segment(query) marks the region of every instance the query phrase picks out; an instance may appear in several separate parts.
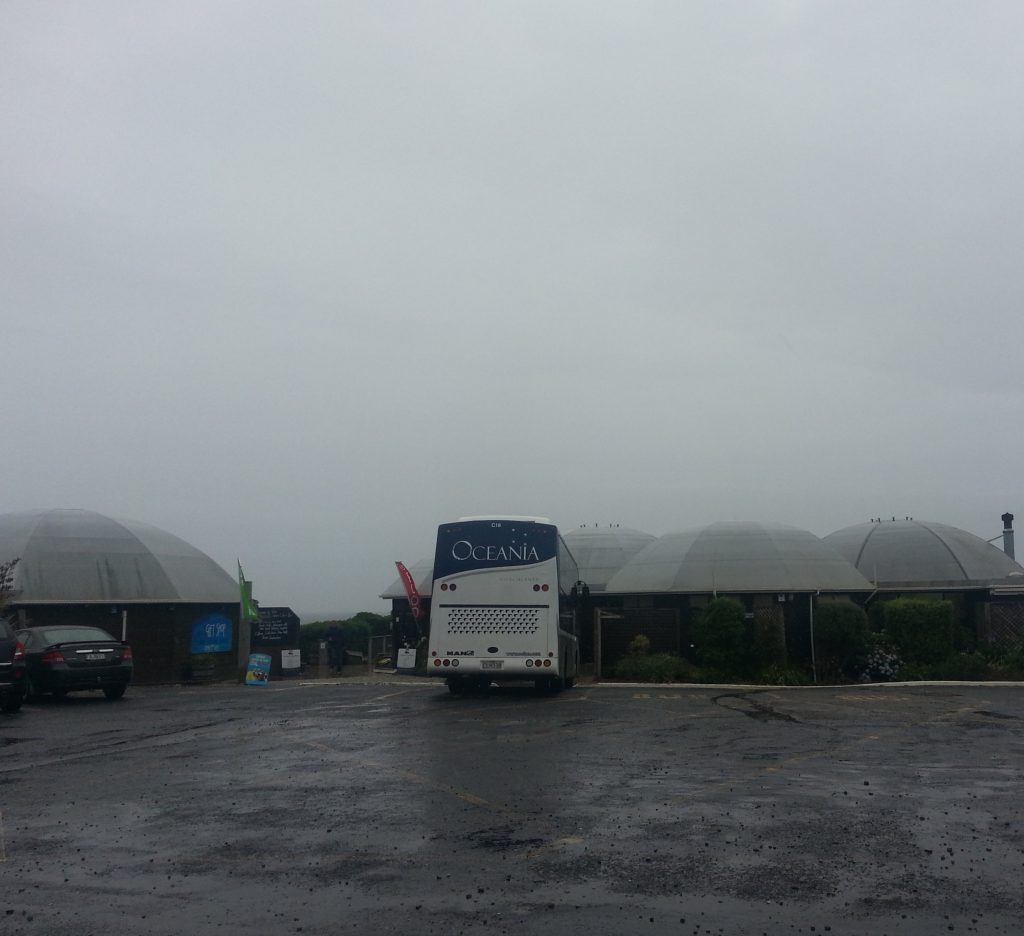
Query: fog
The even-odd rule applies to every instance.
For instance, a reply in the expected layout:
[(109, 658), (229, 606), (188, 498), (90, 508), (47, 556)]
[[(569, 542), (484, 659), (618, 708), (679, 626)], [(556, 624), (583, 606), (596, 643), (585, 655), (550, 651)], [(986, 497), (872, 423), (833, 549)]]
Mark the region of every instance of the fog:
[(1003, 511), (1021, 512), (1022, 331), (1024, 7), (1016, 3), (590, 3), (216, 2), (7, 2), (0, 12), (0, 113), (4, 142), (0, 180), (0, 378), (5, 446), (1, 511), (70, 506), (158, 525), (195, 545), (232, 573), (239, 558), (261, 604), (321, 612), (387, 611), (378, 595), (394, 578), (393, 562), (429, 556), (437, 524), (461, 515), (506, 513), (548, 516), (564, 527), (618, 522), (657, 535), (721, 520), (781, 521), (822, 534), (878, 516), (914, 516), (997, 537)]

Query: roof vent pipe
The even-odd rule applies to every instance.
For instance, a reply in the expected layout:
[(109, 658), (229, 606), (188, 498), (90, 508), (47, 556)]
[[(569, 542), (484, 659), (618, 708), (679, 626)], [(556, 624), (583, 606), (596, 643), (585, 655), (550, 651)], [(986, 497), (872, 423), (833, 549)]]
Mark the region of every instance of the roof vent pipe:
[(1003, 551), (1010, 559), (1015, 559), (1014, 544), (1014, 532), (1012, 527), (1012, 523), (1014, 518), (1013, 514), (1007, 512), (1003, 514), (1001, 518), (1004, 526), (1003, 531)]

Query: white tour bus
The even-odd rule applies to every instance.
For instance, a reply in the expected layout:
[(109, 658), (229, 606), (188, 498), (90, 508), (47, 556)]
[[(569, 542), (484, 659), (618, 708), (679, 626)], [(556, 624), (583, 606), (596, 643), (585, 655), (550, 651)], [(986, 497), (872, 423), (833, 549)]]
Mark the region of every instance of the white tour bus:
[(428, 652), (428, 674), (445, 678), (452, 693), (489, 686), (492, 681), (532, 681), (539, 690), (554, 691), (574, 685), (579, 669), (579, 643), (574, 615), (578, 567), (555, 526), (545, 519), (524, 517), (469, 517), (439, 526), (434, 565)]

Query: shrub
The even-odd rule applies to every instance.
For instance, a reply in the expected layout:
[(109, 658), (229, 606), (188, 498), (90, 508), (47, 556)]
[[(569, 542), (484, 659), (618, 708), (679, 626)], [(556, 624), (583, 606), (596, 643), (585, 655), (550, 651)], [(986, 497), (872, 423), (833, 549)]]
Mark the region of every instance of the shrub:
[(981, 653), (959, 653), (929, 666), (927, 678), (938, 680), (982, 680), (991, 678), (991, 664)]
[(912, 598), (898, 598), (883, 604), (884, 628), (901, 657), (908, 662), (929, 664), (940, 662), (953, 654), (953, 607), (951, 602), (943, 600)]
[(978, 653), (984, 657), (989, 664), (990, 672), (990, 678), (1002, 680), (1024, 680), (1024, 641), (1014, 643), (985, 645), (979, 649)]
[(651, 650), (651, 644), (650, 640), (646, 635), (638, 634), (631, 641), (627, 648), (626, 655), (633, 656), (645, 656), (650, 654)]
[(772, 664), (761, 672), (758, 682), (768, 685), (789, 686), (802, 686), (811, 684), (811, 678), (803, 668), (797, 666)]
[(666, 683), (671, 682), (697, 682), (697, 670), (683, 658), (668, 654), (657, 654), (647, 655), (631, 654), (620, 659), (613, 669), (615, 678), (629, 681)]
[(868, 654), (869, 629), (867, 616), (862, 608), (849, 601), (826, 601), (818, 606), (815, 616), (814, 636), (816, 653), (823, 672), (840, 673), (853, 676), (856, 663)]
[(703, 609), (693, 627), (693, 640), (698, 661), (702, 666), (728, 673), (746, 672), (749, 668), (749, 657), (744, 605), (739, 600), (728, 598), (715, 598)]
[(884, 629), (885, 619), (885, 606), (888, 602), (884, 600), (879, 600), (868, 605), (867, 612), (869, 620), (870, 630), (876, 633), (880, 632)]
[(781, 609), (777, 605), (769, 609), (762, 609), (755, 612), (753, 640), (749, 663), (752, 669), (775, 667), (784, 668), (787, 662), (787, 651), (785, 629), (785, 619)]
[(994, 665), (979, 653), (958, 653), (938, 662), (929, 664), (915, 663), (904, 664), (900, 671), (900, 679), (910, 681), (920, 681), (935, 680), (944, 681), (967, 680), (984, 680), (993, 678)]
[(330, 634), (335, 635), (338, 653), (342, 653), (346, 650), (366, 652), (369, 636), (390, 633), (390, 617), (369, 612), (359, 612), (348, 619), (320, 621), (301, 625), (299, 632), (299, 645), (305, 659), (315, 656), (319, 651), (319, 643), (326, 640)]
[(15, 568), (21, 559), (16, 558), (14, 559), (0, 562), (0, 618), (5, 616), (4, 609), (8, 604), (14, 595), (14, 578)]

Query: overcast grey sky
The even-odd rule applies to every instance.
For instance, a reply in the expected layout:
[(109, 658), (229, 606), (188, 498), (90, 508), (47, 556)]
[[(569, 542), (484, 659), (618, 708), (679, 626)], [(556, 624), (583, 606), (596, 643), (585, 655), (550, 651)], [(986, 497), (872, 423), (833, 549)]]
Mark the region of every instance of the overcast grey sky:
[(1003, 510), (1020, 513), (1024, 376), (1020, 358), (1024, 285), (1024, 4), (1013, 2), (463, 2), (51, 2), (6, 0), (0, 7), (0, 384), (4, 408), (2, 511), (72, 506), (159, 525), (206, 552), (232, 573), (239, 556), (262, 604), (314, 611), (388, 610), (376, 596), (395, 577), (392, 562), (430, 555), (436, 525), (459, 515), (502, 512), (549, 516), (564, 527), (616, 521), (657, 535), (719, 520), (784, 521), (822, 535), (878, 515), (912, 515), (996, 537)]

